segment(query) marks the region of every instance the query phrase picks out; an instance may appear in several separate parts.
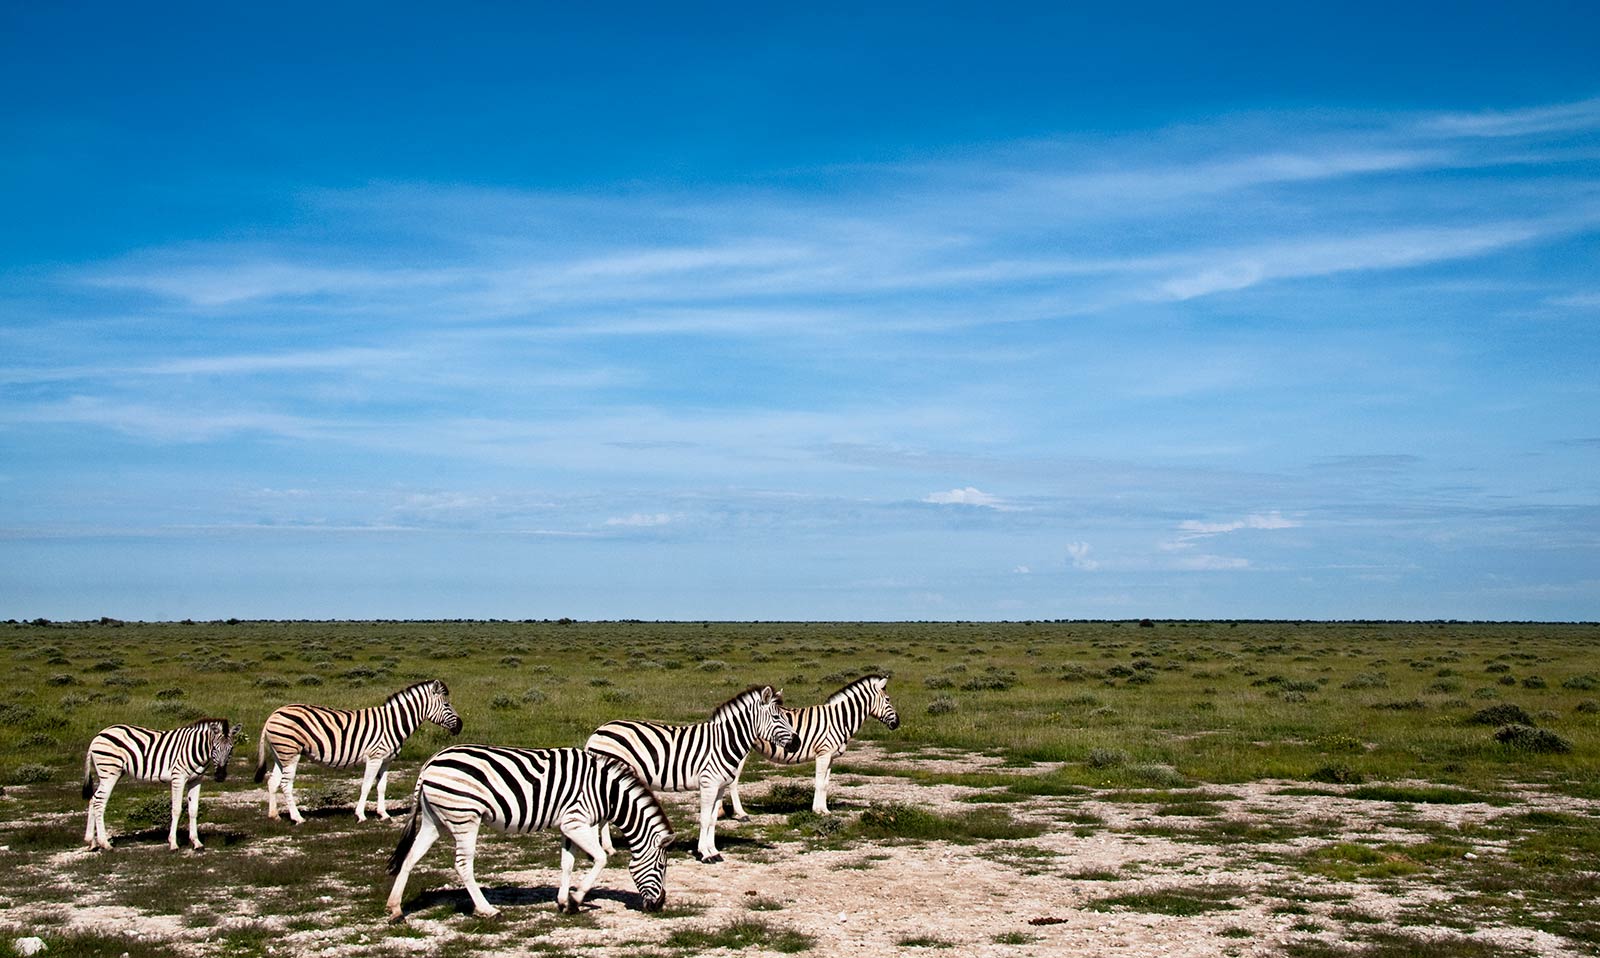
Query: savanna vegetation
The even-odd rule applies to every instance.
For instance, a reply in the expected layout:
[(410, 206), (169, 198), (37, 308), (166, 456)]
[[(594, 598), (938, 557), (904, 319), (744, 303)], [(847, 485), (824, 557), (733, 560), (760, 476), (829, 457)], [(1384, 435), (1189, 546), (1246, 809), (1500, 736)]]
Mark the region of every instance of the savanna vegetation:
[[(811, 704), (858, 675), (882, 671), (903, 723), (896, 733), (870, 721), (859, 736), (877, 747), (847, 753), (834, 772), (960, 792), (956, 807), (934, 807), (903, 794), (843, 803), (833, 816), (809, 812), (809, 768), (750, 763), (752, 823), (720, 826), (731, 856), (776, 862), (808, 850), (844, 854), (833, 874), (882, 867), (874, 851), (941, 841), (1001, 864), (1024, 882), (1058, 882), (1090, 912), (1159, 914), (1205, 922), (1220, 955), (1259, 945), (1238, 911), (1250, 907), (1284, 931), (1283, 954), (1381, 956), (1423, 941), (1438, 954), (1483, 954), (1482, 928), (1513, 928), (1580, 953), (1600, 946), (1600, 773), (1600, 626), (1573, 624), (1172, 622), (892, 623), (281, 622), (130, 623), (0, 623), (0, 905), (3, 954), (15, 932), (45, 936), (53, 954), (148, 954), (178, 945), (198, 954), (284, 954), (325, 947), (377, 954), (479, 954), (496, 947), (558, 952), (606, 943), (633, 953), (688, 955), (713, 947), (791, 954), (817, 945), (792, 917), (805, 907), (752, 891), (743, 917), (711, 919), (684, 897), (621, 940), (582, 938), (629, 902), (625, 869), (612, 867), (597, 887), (604, 909), (563, 920), (543, 896), (555, 870), (554, 840), (488, 839), (480, 845), (478, 878), (492, 888), (496, 873), (519, 868), (544, 877), (501, 900), (533, 906), (497, 923), (466, 918), (445, 851), (434, 852), (414, 880), (413, 923), (390, 927), (380, 922), (394, 827), (357, 828), (349, 813), (359, 772), (303, 767), (297, 788), (312, 820), (298, 833), (268, 822), (250, 793), (260, 723), (275, 706), (296, 701), (363, 707), (420, 678), (444, 678), (470, 741), (537, 746), (580, 745), (600, 722), (625, 716), (692, 722), (750, 683), (780, 686), (791, 704)], [(202, 788), (203, 856), (165, 851), (166, 791), (120, 784), (107, 814), (119, 851), (81, 854), (83, 749), (97, 730), (116, 721), (168, 728), (209, 715), (244, 722), (246, 733), (227, 782)], [(1118, 891), (1142, 863), (1085, 871), (1046, 839), (1106, 835), (1197, 843), (1299, 882), (1230, 882)], [(1428, 888), (1427, 903), (1375, 918), (1343, 891), (1318, 898), (1318, 888)], [(450, 737), (424, 725), (395, 764), (390, 803), (405, 808), (414, 768)], [(82, 927), (72, 912), (90, 905), (143, 920), (140, 931)], [(1045, 947), (1048, 923), (990, 934), (984, 946)], [(904, 949), (972, 946), (941, 934), (906, 933), (888, 942)], [(1298, 807), (1326, 797), (1358, 812), (1318, 818)], [(1454, 822), (1421, 812), (1459, 806), (1479, 811)], [(680, 848), (667, 878), (695, 865)], [(681, 843), (694, 817), (675, 813)]]

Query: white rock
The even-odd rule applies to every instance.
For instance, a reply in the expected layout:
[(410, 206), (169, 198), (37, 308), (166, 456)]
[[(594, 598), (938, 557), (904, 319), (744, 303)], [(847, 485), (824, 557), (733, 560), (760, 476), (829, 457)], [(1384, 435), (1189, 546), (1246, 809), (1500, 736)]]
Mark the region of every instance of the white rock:
[(12, 946), (16, 953), (24, 958), (47, 951), (48, 947), (41, 938), (33, 936), (31, 937), (21, 937), (14, 940)]

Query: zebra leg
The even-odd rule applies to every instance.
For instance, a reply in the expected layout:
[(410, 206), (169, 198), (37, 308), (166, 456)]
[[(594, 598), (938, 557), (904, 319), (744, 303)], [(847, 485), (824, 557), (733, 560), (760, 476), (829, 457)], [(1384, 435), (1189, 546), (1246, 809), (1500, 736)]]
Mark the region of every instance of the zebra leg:
[(171, 784), (171, 820), (169, 830), (169, 850), (178, 850), (177, 835), (181, 818), (184, 793), (187, 787), (187, 776), (181, 771), (176, 771), (173, 776)]
[(205, 849), (198, 835), (197, 817), (201, 780), (196, 779), (193, 785), (188, 788), (189, 837), (192, 846), (196, 851)]
[(367, 816), (365, 810), (374, 782), (382, 766), (386, 764), (381, 758), (371, 758), (366, 761), (361, 789), (355, 810), (356, 820), (365, 821)]
[(830, 778), (833, 753), (823, 753), (817, 757), (814, 786), (813, 812), (817, 814), (828, 814), (827, 799), (827, 790)]
[(298, 755), (283, 769), (283, 790), (285, 801), (285, 807), (292, 822), (297, 825), (304, 822), (304, 818), (298, 809), (294, 793), (294, 779), (299, 761)]
[(615, 848), (611, 838), (610, 822), (603, 822), (599, 825), (600, 835), (599, 840), (602, 848), (608, 854), (615, 853)]
[(391, 759), (385, 760), (379, 771), (377, 782), (377, 801), (376, 806), (377, 814), (380, 819), (387, 820), (391, 818), (387, 810), (386, 797), (386, 787)]
[(500, 912), (488, 902), (474, 876), (475, 846), (482, 819), (474, 818), (460, 825), (450, 824), (455, 844), (455, 868), (473, 904), (476, 916), (487, 918), (496, 916)]
[(703, 863), (716, 863), (724, 860), (715, 847), (715, 812), (726, 784), (705, 780), (700, 785), (700, 830), (697, 855)]
[(402, 902), (406, 884), (415, 865), (439, 838), (439, 830), (431, 810), (426, 805), (422, 805), (417, 812), (420, 816), (418, 832), (408, 853), (399, 871), (387, 901), (387, 906), (390, 920), (396, 922), (403, 920)]
[(275, 821), (278, 817), (278, 792), (284, 780), (283, 767), (275, 755), (272, 770), (267, 780), (268, 806), (267, 817)]
[[(571, 823), (561, 826), (564, 837), (562, 855), (562, 878), (557, 900), (558, 908), (575, 915), (604, 868), (608, 857), (600, 842), (598, 824)], [(592, 858), (594, 864), (569, 900), (568, 893), (575, 857), (572, 850), (575, 845)]]
[(105, 821), (105, 811), (112, 791), (120, 776), (120, 772), (113, 772), (108, 775), (102, 776), (90, 803), (88, 815), (89, 822), (86, 832), (86, 842), (92, 847), (110, 851), (112, 847)]
[[(734, 821), (743, 822), (749, 821), (749, 816), (744, 809), (741, 803), (738, 784), (746, 760), (742, 760), (735, 772), (735, 777), (728, 790), (731, 807), (731, 816)], [(718, 807), (720, 812), (720, 801)]]

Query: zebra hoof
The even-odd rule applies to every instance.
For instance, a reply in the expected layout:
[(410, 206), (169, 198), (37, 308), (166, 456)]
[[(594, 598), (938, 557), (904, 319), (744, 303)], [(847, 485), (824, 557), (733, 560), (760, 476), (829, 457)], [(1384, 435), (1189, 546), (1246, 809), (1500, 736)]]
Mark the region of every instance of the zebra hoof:
[(724, 860), (722, 855), (719, 853), (714, 853), (708, 856), (700, 857), (697, 852), (697, 857), (699, 857), (701, 862), (705, 864), (715, 864), (720, 863)]
[(736, 815), (732, 817), (733, 822), (746, 823), (750, 821), (750, 816), (747, 814), (742, 814), (740, 815)]

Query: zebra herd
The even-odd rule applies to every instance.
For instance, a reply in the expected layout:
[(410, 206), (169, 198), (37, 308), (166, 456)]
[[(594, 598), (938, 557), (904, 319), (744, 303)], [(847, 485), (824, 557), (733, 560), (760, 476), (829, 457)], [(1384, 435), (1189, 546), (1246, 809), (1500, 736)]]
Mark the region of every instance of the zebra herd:
[[(452, 837), (456, 870), (478, 915), (496, 915), (474, 877), (475, 840), (483, 823), (516, 834), (556, 828), (564, 835), (557, 909), (576, 913), (612, 854), (611, 826), (618, 828), (630, 853), (629, 870), (647, 912), (664, 906), (666, 854), (675, 834), (654, 791), (699, 791), (700, 827), (695, 856), (707, 864), (723, 860), (715, 845), (715, 820), (724, 795), (731, 799), (734, 818), (748, 820), (739, 799), (737, 782), (752, 749), (781, 764), (816, 761), (814, 810), (825, 813), (829, 766), (870, 716), (894, 730), (900, 721), (886, 693), (887, 676), (869, 675), (853, 681), (818, 705), (790, 710), (771, 686), (751, 687), (716, 707), (706, 721), (687, 725), (615, 720), (598, 727), (583, 749), (456, 745), (437, 751), (419, 770), (409, 818), (387, 870), (396, 877), (386, 904), (392, 920), (402, 920), (404, 889), (415, 864), (444, 832)], [(389, 766), (410, 734), (425, 720), (458, 735), (463, 725), (444, 682), (432, 679), (401, 689), (375, 708), (350, 710), (298, 704), (275, 709), (262, 726), (255, 781), (267, 783), (268, 817), (277, 821), (279, 790), (292, 823), (304, 822), (293, 795), (296, 770), (301, 759), (333, 767), (365, 766), (355, 817), (363, 821), (374, 784), (378, 818), (389, 819), (385, 796)], [(93, 739), (85, 759), (83, 797), (90, 800), (85, 845), (110, 850), (104, 815), (110, 794), (119, 778), (172, 784), (172, 816), (168, 845), (176, 851), (181, 804), (187, 795), (190, 845), (201, 850), (196, 820), (200, 785), (208, 769), (222, 782), (241, 727), (224, 719), (203, 719), (185, 727), (163, 731), (124, 725), (109, 726)], [(575, 890), (570, 888), (577, 849), (594, 862)]]

